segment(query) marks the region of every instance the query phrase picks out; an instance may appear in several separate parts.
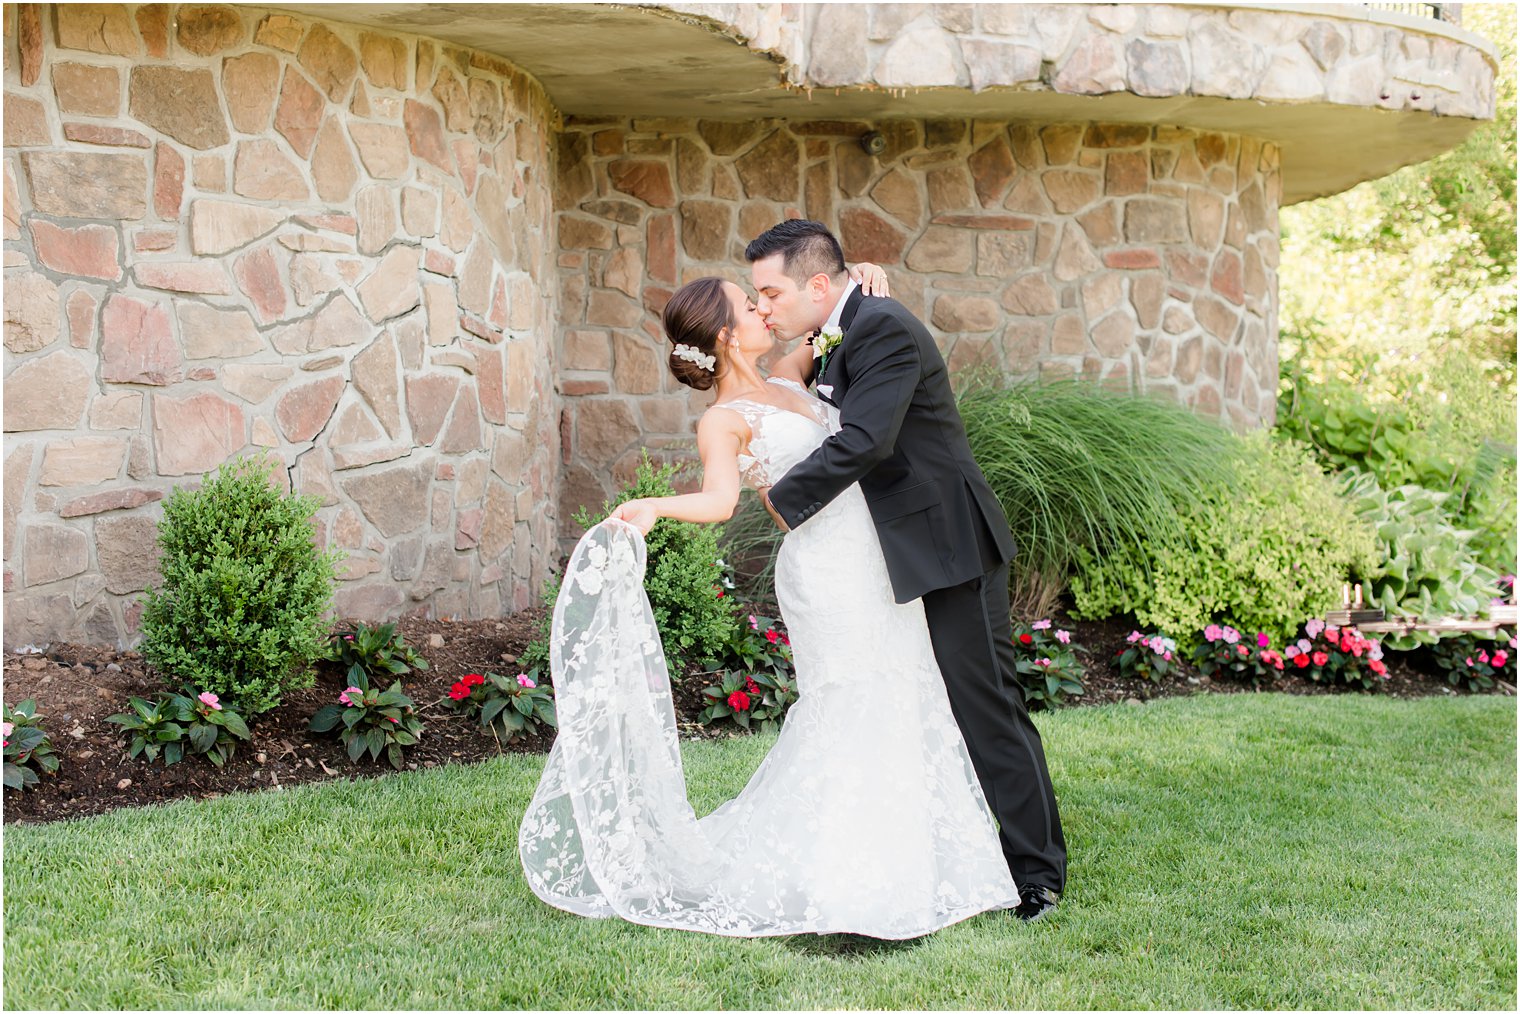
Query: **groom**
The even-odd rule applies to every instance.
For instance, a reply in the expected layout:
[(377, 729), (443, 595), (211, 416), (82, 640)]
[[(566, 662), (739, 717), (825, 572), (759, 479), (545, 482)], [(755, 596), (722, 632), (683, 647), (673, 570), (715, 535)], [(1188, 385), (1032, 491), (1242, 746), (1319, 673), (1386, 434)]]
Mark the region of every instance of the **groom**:
[(894, 299), (866, 297), (848, 276), (839, 243), (822, 223), (790, 219), (768, 230), (746, 247), (760, 315), (783, 340), (816, 331), (813, 381), (820, 397), (839, 407), (842, 428), (762, 495), (768, 511), (785, 532), (802, 524), (851, 485), (858, 482), (874, 519), (897, 602), (922, 598), (939, 667), (987, 802), (1000, 824), (1001, 843), (1022, 900), (1015, 912), (1025, 920), (1039, 919), (1057, 906), (1065, 878), (1066, 846), (1039, 735), (1024, 706), (1016, 676), (1008, 593), (1009, 563), (1016, 550), (1002, 509), (971, 453), (942, 356), (924, 325)]

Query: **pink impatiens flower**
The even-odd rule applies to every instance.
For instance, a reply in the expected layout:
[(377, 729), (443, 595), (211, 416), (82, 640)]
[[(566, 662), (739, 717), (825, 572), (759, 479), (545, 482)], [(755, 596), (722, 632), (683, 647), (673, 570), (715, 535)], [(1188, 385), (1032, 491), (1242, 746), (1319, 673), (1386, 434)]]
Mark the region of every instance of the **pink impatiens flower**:
[(1212, 642), (1216, 641), (1222, 638), (1223, 632), (1219, 625), (1211, 624), (1205, 628), (1204, 635), (1207, 641)]
[(1071, 639), (1071, 635), (1069, 631), (1063, 630), (1056, 630), (1054, 636), (1060, 642), (1064, 644), (1069, 643)]
[(1325, 621), (1318, 619), (1311, 619), (1306, 625), (1306, 633), (1311, 638), (1317, 637), (1320, 633), (1326, 629)]
[(1495, 653), (1492, 657), (1492, 664), (1498, 668), (1502, 668), (1507, 664), (1508, 658), (1508, 653), (1502, 650)]
[(1127, 636), (1126, 641), (1129, 643), (1134, 643), (1143, 640), (1144, 636), (1140, 631), (1133, 631)]
[(1052, 621), (1048, 619), (1041, 619), (1043, 620), (1036, 621), (1031, 625), (1031, 629), (1036, 630), (1043, 630), (1050, 629), (1052, 625)]
[(1315, 652), (1312, 656), (1312, 660), (1314, 665), (1322, 667), (1328, 663), (1329, 657), (1327, 653), (1323, 652)]
[(1052, 664), (1052, 660), (1044, 658), (1034, 660), (1034, 664), (1038, 666), (1047, 667)]
[(218, 696), (208, 691), (198, 695), (198, 700), (203, 704), (215, 710), (222, 710), (222, 706), (220, 705)]
[[(339, 700), (346, 706), (355, 706), (363, 696), (363, 691), (359, 688), (355, 686), (351, 686), (339, 694)], [(355, 700), (349, 696), (354, 695)]]
[(1257, 634), (1257, 644), (1259, 648), (1267, 648), (1270, 644), (1270, 638), (1265, 632)]
[(1240, 635), (1238, 631), (1231, 627), (1225, 626), (1222, 635), (1224, 641), (1228, 644), (1234, 644), (1239, 641)]
[(519, 673), (516, 678), (519, 685), (522, 687), (531, 689), (536, 687), (536, 682), (524, 673)]

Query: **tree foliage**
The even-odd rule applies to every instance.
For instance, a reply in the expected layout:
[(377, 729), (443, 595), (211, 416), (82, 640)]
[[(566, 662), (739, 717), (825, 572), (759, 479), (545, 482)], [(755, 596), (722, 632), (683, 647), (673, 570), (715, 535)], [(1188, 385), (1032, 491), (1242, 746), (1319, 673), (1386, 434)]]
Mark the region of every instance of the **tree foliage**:
[(1391, 397), (1411, 375), (1423, 379), (1431, 368), (1452, 354), (1477, 360), (1511, 393), (1515, 382), (1516, 136), (1515, 6), (1491, 3), (1463, 5), (1463, 26), (1493, 42), (1497, 64), (1494, 120), (1480, 125), (1461, 146), (1438, 157), (1338, 195), (1284, 209), (1281, 279), (1283, 359), (1296, 360), (1319, 380), (1339, 376), (1384, 389)]

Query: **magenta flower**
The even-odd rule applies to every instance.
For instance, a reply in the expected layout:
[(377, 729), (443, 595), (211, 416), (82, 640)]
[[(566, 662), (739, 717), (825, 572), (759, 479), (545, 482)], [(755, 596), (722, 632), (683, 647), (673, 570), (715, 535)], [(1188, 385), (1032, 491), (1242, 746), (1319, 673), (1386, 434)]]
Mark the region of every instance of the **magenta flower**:
[(1259, 648), (1267, 648), (1270, 644), (1270, 638), (1265, 632), (1257, 634), (1257, 644)]
[(198, 695), (198, 700), (203, 704), (215, 710), (223, 710), (217, 695), (208, 691)]
[(1495, 653), (1492, 657), (1492, 664), (1498, 668), (1502, 668), (1507, 664), (1508, 658), (1508, 653), (1502, 650)]
[(1486, 650), (1480, 649), (1478, 656), (1479, 661), (1485, 664), (1489, 662), (1489, 657)]
[(537, 683), (524, 673), (519, 673), (516, 678), (519, 685), (525, 688), (535, 688)]
[[(355, 686), (351, 686), (339, 694), (339, 700), (346, 706), (354, 706), (362, 700), (363, 692), (361, 689)], [(351, 694), (356, 696), (357, 700), (350, 697)]]
[(1046, 667), (1050, 666), (1052, 663), (1051, 659), (1041, 658), (1035, 660), (1034, 664), (1038, 666)]

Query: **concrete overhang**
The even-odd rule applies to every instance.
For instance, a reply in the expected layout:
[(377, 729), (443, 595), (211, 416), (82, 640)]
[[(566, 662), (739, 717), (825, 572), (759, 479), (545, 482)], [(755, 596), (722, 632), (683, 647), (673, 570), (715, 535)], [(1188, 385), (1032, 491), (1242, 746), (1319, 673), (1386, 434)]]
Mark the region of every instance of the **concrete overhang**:
[[(732, 120), (761, 118), (863, 120), (966, 118), (1044, 122), (1083, 121), (1160, 124), (1242, 134), (1274, 141), (1281, 149), (1284, 205), (1335, 193), (1454, 148), (1492, 113), (1495, 58), (1491, 43), (1450, 23), (1347, 4), (969, 5), (316, 3), (281, 8), (431, 38), (496, 54), (535, 76), (564, 116), (695, 117)], [(838, 39), (860, 50), (840, 60)]]

